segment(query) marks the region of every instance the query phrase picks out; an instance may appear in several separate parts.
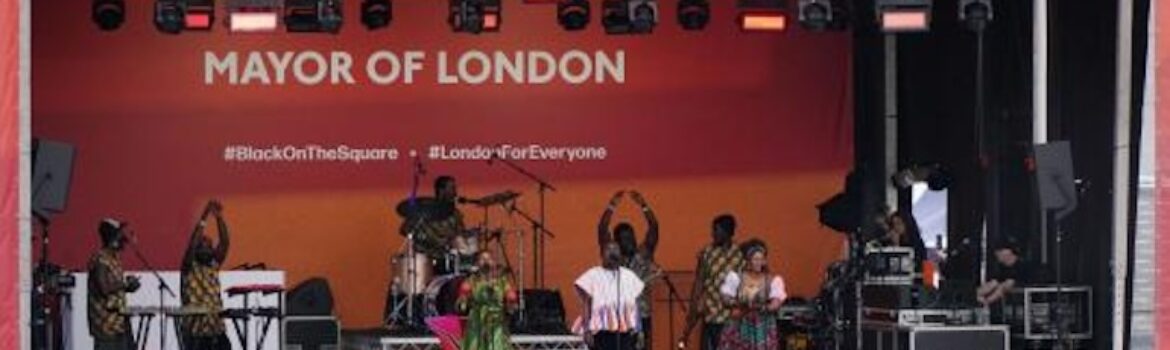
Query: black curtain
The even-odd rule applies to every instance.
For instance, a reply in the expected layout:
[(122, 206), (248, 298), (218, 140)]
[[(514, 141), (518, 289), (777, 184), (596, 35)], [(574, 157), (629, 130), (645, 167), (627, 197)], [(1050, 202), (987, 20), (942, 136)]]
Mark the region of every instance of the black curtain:
[[(1039, 260), (1042, 242), (1031, 161), (1032, 99), (1032, 1), (994, 1), (994, 19), (984, 34), (983, 69), (985, 100), (983, 116), (975, 114), (977, 36), (958, 22), (957, 0), (934, 1), (930, 32), (898, 36), (898, 91), (899, 165), (938, 162), (952, 170), (948, 240), (954, 245), (969, 242), (975, 247), (986, 217), (991, 245), (1012, 238), (1023, 244), (1026, 259)], [(1071, 141), (1076, 177), (1084, 182), (1078, 208), (1064, 223), (1064, 280), (1071, 284), (1093, 286), (1095, 339), (1089, 347), (1103, 350), (1111, 345), (1112, 283), (1112, 187), (1113, 183), (1117, 16), (1117, 1), (1087, 0), (1083, 1), (1049, 1), (1049, 139)], [(873, 1), (863, 1), (855, 5), (854, 60), (857, 166), (878, 170), (882, 158), (883, 36), (865, 22)], [(1145, 25), (1149, 1), (1138, 0), (1135, 19), (1135, 71), (1144, 73)], [(1135, 74), (1133, 87), (1134, 145), (1140, 136), (1141, 74)], [(885, 180), (871, 175), (867, 188), (877, 196)], [(974, 263), (960, 271), (960, 277), (979, 278)]]

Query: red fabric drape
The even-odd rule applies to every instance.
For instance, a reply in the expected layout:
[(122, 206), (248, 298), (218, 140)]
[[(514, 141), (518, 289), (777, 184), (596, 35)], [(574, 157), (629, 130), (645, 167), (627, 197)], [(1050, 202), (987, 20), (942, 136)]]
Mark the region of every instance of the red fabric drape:
[(18, 174), (20, 141), (19, 136), (19, 30), (20, 15), (19, 0), (0, 0), (0, 349), (19, 349), (21, 336), (19, 298), (19, 242), (20, 238), (17, 219), (19, 192)]

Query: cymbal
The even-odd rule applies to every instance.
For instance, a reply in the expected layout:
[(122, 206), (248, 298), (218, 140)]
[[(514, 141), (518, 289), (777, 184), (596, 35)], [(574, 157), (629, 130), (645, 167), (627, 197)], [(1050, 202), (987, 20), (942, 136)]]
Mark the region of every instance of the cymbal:
[(443, 219), (452, 215), (455, 209), (452, 203), (440, 201), (432, 197), (418, 197), (413, 200), (407, 198), (396, 205), (396, 211), (399, 216), (406, 218), (413, 218), (424, 217), (428, 219)]
[(521, 193), (510, 190), (506, 190), (506, 191), (490, 194), (477, 199), (463, 200), (467, 203), (485, 207), (493, 205), (502, 204), (513, 200), (521, 196)]

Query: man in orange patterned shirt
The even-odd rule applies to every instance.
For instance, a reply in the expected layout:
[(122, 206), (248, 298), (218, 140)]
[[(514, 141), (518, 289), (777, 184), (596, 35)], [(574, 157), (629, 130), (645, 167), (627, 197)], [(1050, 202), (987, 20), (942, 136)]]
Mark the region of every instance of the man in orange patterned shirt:
[(701, 350), (716, 350), (720, 344), (719, 338), (724, 324), (730, 316), (730, 308), (724, 303), (720, 293), (720, 287), (728, 273), (738, 270), (743, 262), (743, 255), (733, 240), (736, 224), (735, 218), (728, 213), (714, 218), (712, 225), (712, 243), (703, 249), (698, 255), (694, 283), (690, 297), (690, 307), (683, 338), (678, 341), (685, 346), (687, 336), (701, 318), (702, 322)]
[(129, 333), (129, 322), (125, 314), (127, 310), (126, 293), (135, 291), (141, 286), (137, 278), (124, 276), (119, 254), (125, 244), (124, 224), (114, 219), (103, 219), (99, 225), (99, 232), (103, 245), (90, 259), (88, 265), (87, 298), (87, 316), (90, 334), (94, 337), (94, 350), (131, 350), (135, 348), (133, 341)]
[(204, 314), (184, 317), (182, 324), (183, 340), (186, 348), (204, 350), (231, 350), (231, 345), (226, 335), (225, 325), (219, 315), (223, 308), (222, 304), (219, 271), (226, 258), (230, 243), (227, 226), (222, 214), (222, 205), (216, 201), (211, 201), (208, 205), (208, 212), (214, 216), (217, 225), (218, 243), (213, 246), (211, 241), (203, 232), (206, 222), (206, 216), (201, 218), (183, 259), (181, 279), (182, 299), (184, 307), (201, 310)]

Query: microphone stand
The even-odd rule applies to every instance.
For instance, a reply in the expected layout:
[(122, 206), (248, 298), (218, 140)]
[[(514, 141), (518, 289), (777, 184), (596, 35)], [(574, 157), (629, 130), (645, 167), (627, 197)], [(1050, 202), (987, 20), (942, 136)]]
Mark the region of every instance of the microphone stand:
[[(674, 307), (676, 299), (680, 301), (684, 300), (669, 277), (669, 274), (664, 272), (662, 275), (663, 280), (667, 286), (668, 292), (668, 317), (671, 322), (670, 323), (669, 339), (672, 340), (676, 339), (674, 331)], [(685, 303), (680, 302), (679, 305), (682, 309), (682, 314), (689, 314)], [(653, 330), (645, 330), (649, 332)]]
[[(513, 199), (506, 208), (509, 214), (518, 214), (524, 220), (532, 224), (534, 237), (539, 237), (547, 234), (551, 237), (555, 237), (554, 233), (550, 231), (540, 222), (527, 213), (517, 207)], [(521, 245), (519, 257), (520, 261), (520, 281), (519, 286), (522, 296), (524, 289), (523, 269), (524, 259), (522, 244), (523, 239), (518, 239)], [(520, 325), (526, 325), (525, 306), (524, 298), (521, 296), (519, 305), (520, 315)], [(539, 257), (534, 257), (534, 261), (538, 261)], [(538, 263), (534, 265), (540, 266)]]
[(489, 160), (489, 166), (494, 161), (498, 161), (518, 173), (530, 179), (538, 185), (539, 215), (539, 220), (535, 220), (530, 216), (520, 211), (524, 218), (533, 223), (534, 228), (533, 245), (534, 255), (533, 259), (534, 271), (534, 279), (535, 283), (538, 288), (544, 288), (544, 272), (543, 268), (544, 254), (544, 235), (555, 238), (554, 234), (546, 229), (546, 191), (556, 191), (556, 188), (540, 177), (528, 171), (514, 162), (502, 157), (493, 152)]
[[(145, 257), (138, 248), (137, 243), (132, 242), (128, 245), (137, 258), (151, 274), (155, 277), (159, 284), (159, 308), (158, 312), (162, 313), (165, 303), (165, 296), (168, 295), (178, 300), (178, 297), (171, 287), (166, 282), (158, 271)], [(159, 349), (165, 348), (166, 342), (166, 334), (164, 317), (159, 316), (159, 322), (160, 341)]]

